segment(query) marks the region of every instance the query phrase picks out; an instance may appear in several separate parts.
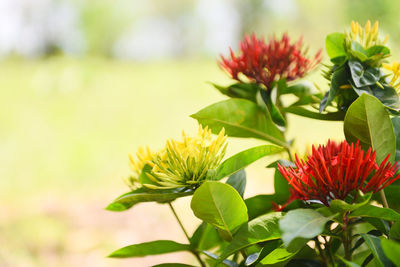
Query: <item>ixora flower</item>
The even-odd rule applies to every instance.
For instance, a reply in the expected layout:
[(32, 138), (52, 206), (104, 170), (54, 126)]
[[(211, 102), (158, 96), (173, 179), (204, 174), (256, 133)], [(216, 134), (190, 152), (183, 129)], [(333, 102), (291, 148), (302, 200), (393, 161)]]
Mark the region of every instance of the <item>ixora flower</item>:
[(313, 147), (311, 156), (305, 161), (299, 160), (297, 156), (295, 163), (297, 168), (278, 166), (279, 170), (292, 187), (291, 199), (312, 200), (320, 200), (324, 205), (329, 206), (331, 200), (336, 199), (344, 200), (347, 196), (355, 190), (360, 190), (364, 193), (371, 192), (376, 192), (381, 190), (395, 181), (400, 178), (400, 175), (395, 176), (398, 167), (388, 162), (389, 154), (379, 166), (375, 163), (376, 153), (370, 149), (366, 152), (362, 150), (358, 142), (350, 145), (345, 141), (339, 144), (331, 141), (325, 146)]
[(144, 148), (140, 146), (136, 153), (136, 159), (131, 155), (129, 155), (129, 164), (133, 174), (126, 179), (125, 180), (128, 186), (133, 190), (134, 190), (142, 186), (141, 182), (140, 181), (140, 176), (146, 164), (150, 163), (155, 157), (156, 153), (151, 151), (149, 147)]
[(396, 89), (399, 94), (400, 86), (400, 63), (398, 62), (393, 62), (392, 65), (383, 63), (383, 67), (388, 70), (392, 72), (392, 78), (389, 83), (390, 86)]
[(150, 189), (168, 189), (185, 187), (188, 188), (196, 188), (211, 175), (213, 171), (217, 168), (225, 154), (227, 145), (226, 141), (227, 137), (223, 128), (216, 138), (212, 136), (211, 131), (208, 127), (202, 128), (200, 125), (197, 135), (193, 137), (189, 137), (183, 132), (181, 141), (173, 140), (167, 140), (166, 147), (153, 158), (149, 163), (153, 168), (147, 175), (150, 180), (155, 184), (143, 184)]
[(267, 89), (271, 89), (273, 82), (283, 78), (287, 81), (291, 81), (305, 76), (307, 72), (316, 67), (321, 60), (321, 50), (317, 52), (313, 58), (307, 58), (306, 53), (307, 49), (303, 49), (301, 37), (296, 43), (291, 43), (288, 35), (286, 32), (279, 41), (274, 37), (269, 39), (267, 43), (262, 39), (258, 39), (254, 34), (250, 36), (246, 35), (243, 41), (239, 43), (240, 49), (240, 54), (236, 56), (230, 47), (230, 59), (221, 56), (220, 66), (228, 72), (233, 79), (243, 82), (241, 79), (240, 74), (244, 75), (249, 81), (264, 85)]
[(366, 23), (364, 28), (357, 22), (351, 21), (351, 31), (346, 34), (346, 42), (350, 47), (352, 41), (356, 41), (365, 49), (375, 46), (382, 46), (386, 44), (389, 38), (389, 35), (386, 35), (384, 39), (380, 39), (378, 30), (379, 24), (377, 20), (372, 27), (369, 19)]

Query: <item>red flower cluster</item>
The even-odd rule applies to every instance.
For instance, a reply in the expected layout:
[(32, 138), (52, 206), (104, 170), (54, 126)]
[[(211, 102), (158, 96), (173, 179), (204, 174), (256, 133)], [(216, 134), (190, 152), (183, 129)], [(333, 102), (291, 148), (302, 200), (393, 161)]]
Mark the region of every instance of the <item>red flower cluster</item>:
[(232, 78), (241, 81), (238, 75), (241, 73), (247, 77), (250, 81), (265, 85), (267, 89), (271, 89), (271, 83), (285, 77), (288, 82), (303, 77), (307, 72), (315, 67), (321, 60), (321, 51), (320, 49), (312, 59), (307, 58), (302, 48), (302, 38), (293, 44), (290, 43), (290, 38), (286, 32), (279, 41), (274, 37), (269, 39), (268, 44), (262, 39), (258, 39), (254, 34), (251, 36), (246, 35), (244, 40), (240, 44), (241, 55), (235, 56), (230, 47), (230, 53), (231, 59), (228, 59), (221, 55), (220, 66), (228, 72)]
[(313, 147), (311, 156), (308, 157), (307, 162), (298, 159), (297, 154), (295, 163), (298, 169), (288, 168), (278, 165), (279, 170), (293, 188), (291, 199), (312, 200), (320, 200), (327, 207), (332, 199), (345, 199), (348, 194), (354, 190), (360, 190), (364, 193), (371, 192), (376, 192), (384, 188), (400, 178), (400, 175), (394, 176), (398, 169), (396, 164), (392, 165), (388, 160), (389, 154), (379, 166), (375, 163), (376, 153), (370, 148), (365, 154), (358, 143), (349, 145), (346, 141), (338, 144), (329, 140), (326, 146)]

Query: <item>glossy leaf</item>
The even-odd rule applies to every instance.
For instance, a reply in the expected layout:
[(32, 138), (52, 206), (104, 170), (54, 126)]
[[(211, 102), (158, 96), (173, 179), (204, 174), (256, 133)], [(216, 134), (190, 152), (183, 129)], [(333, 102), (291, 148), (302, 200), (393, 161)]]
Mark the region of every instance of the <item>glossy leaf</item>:
[(395, 89), (391, 87), (386, 85), (382, 85), (383, 89), (377, 85), (376, 84), (368, 86), (359, 88), (353, 87), (354, 91), (360, 96), (364, 93), (369, 94), (374, 96), (384, 105), (388, 108), (395, 111), (399, 111), (400, 109), (400, 104), (399, 97)]
[(231, 175), (226, 182), (226, 183), (230, 185), (237, 190), (241, 197), (243, 198), (244, 192), (245, 192), (246, 182), (246, 173), (244, 169), (241, 170)]
[(364, 67), (359, 61), (353, 60), (349, 60), (348, 64), (352, 78), (352, 79), (354, 83), (357, 88), (377, 84), (375, 83), (379, 81), (380, 75), (380, 71), (378, 68)]
[(244, 202), (239, 194), (232, 186), (218, 182), (212, 181), (205, 181), (194, 193), (191, 203), (191, 207), (196, 217), (219, 228), (228, 232), (231, 236), (239, 226), (248, 221), (247, 208)]
[(283, 151), (283, 148), (272, 145), (262, 145), (255, 147), (251, 148), (238, 153), (227, 159), (217, 168), (216, 175), (215, 179), (218, 180), (231, 175), (240, 170), (246, 167), (257, 160), (263, 157), (279, 153)]
[(330, 89), (326, 98), (323, 102), (321, 102), (320, 108), (320, 112), (324, 111), (326, 107), (327, 106), (332, 102), (341, 89), (339, 88), (343, 85), (345, 85), (349, 84), (349, 80), (350, 78), (348, 75), (348, 71), (346, 65), (341, 66), (333, 69), (333, 72), (331, 80)]
[(400, 117), (395, 117), (393, 118), (392, 119), (392, 123), (394, 131), (394, 132), (396, 139), (396, 149), (395, 160), (398, 161), (400, 160)]
[(360, 234), (365, 241), (366, 244), (375, 258), (377, 264), (382, 267), (387, 267), (394, 266), (394, 265), (386, 256), (381, 246), (381, 240), (377, 237), (372, 235), (361, 233), (363, 234)]
[(387, 257), (390, 260), (398, 267), (400, 267), (400, 243), (390, 240), (384, 238), (382, 239), (381, 240), (381, 246), (384, 252), (384, 253)]
[(345, 44), (345, 37), (343, 33), (330, 33), (326, 38), (326, 50), (331, 60), (339, 58), (346, 57), (346, 54), (344, 46)]
[(392, 226), (390, 229), (389, 233), (389, 237), (392, 239), (394, 239), (400, 241), (400, 221), (396, 221)]
[[(377, 155), (376, 159), (379, 165), (387, 155), (391, 155), (390, 160), (394, 160), (395, 151), (396, 147), (395, 146), (396, 141), (390, 117), (382, 104), (374, 97), (367, 94), (362, 94), (349, 108), (346, 114), (344, 122), (344, 133), (348, 142), (357, 142), (359, 139), (361, 147), (366, 150), (370, 147), (375, 150)], [(382, 138), (383, 135), (386, 138)]]
[(282, 242), (283, 241), (276, 239), (278, 240), (273, 240), (266, 242), (265, 243), (260, 251), (252, 254), (247, 257), (245, 263), (246, 266), (250, 266), (250, 265), (254, 266), (258, 263), (265, 257), (270, 253), (277, 248), (281, 246)]
[(286, 261), (290, 259), (295, 256), (297, 252), (289, 252), (282, 244), (281, 247), (278, 248), (274, 250), (265, 257), (259, 262), (262, 264), (274, 264)]
[(351, 267), (362, 267), (356, 263), (349, 261), (340, 256), (341, 255), (336, 255), (336, 257), (337, 257), (346, 265), (344, 266)]
[(302, 107), (295, 106), (285, 107), (284, 110), (285, 112), (294, 114), (300, 116), (319, 120), (332, 121), (343, 121), (343, 120), (345, 116), (345, 112), (332, 112), (324, 114), (322, 113), (314, 112)]
[(276, 124), (283, 127), (286, 125), (286, 121), (284, 117), (281, 113), (279, 109), (275, 104), (272, 98), (272, 95), (270, 91), (262, 90), (261, 89), (260, 93), (263, 100), (265, 104), (272, 119)]
[(285, 245), (289, 246), (291, 242), (298, 238), (310, 239), (322, 233), (324, 229), (325, 225), (332, 217), (326, 217), (314, 210), (308, 209), (297, 209), (289, 211), (281, 220), (279, 224), (282, 232), (282, 239)]
[(169, 240), (159, 240), (155, 241), (138, 244), (127, 246), (117, 250), (110, 254), (108, 257), (117, 258), (140, 257), (151, 255), (155, 255), (168, 253), (182, 251), (190, 251), (190, 246), (186, 244), (177, 243), (177, 242)]
[(330, 210), (331, 208), (334, 212), (338, 212), (343, 213), (348, 211), (352, 211), (357, 209), (365, 205), (370, 201), (372, 194), (373, 193), (368, 193), (364, 195), (360, 196), (360, 192), (359, 194), (356, 198), (360, 200), (356, 203), (350, 204), (344, 201), (339, 199), (335, 199), (331, 201), (330, 206)]
[[(207, 251), (202, 251), (200, 252), (207, 256), (211, 259), (210, 262), (212, 265), (210, 266), (216, 266), (220, 262), (220, 258), (215, 254), (211, 252)], [(234, 267), (238, 267), (238, 264), (236, 262), (229, 260), (226, 259), (221, 262), (225, 265), (221, 265), (223, 266)]]
[(249, 219), (253, 219), (259, 216), (267, 213), (271, 211), (272, 207), (272, 202), (278, 203), (278, 204), (283, 202), (286, 200), (284, 196), (278, 195), (258, 195), (253, 197), (252, 197), (245, 200), (245, 203), (248, 209), (248, 211)]
[(190, 242), (191, 246), (199, 250), (207, 250), (215, 247), (219, 245), (222, 241), (215, 227), (205, 222), (202, 222), (196, 230), (193, 235), (190, 239)]
[(389, 55), (390, 53), (390, 49), (385, 46), (379, 45), (374, 45), (376, 46), (369, 47), (366, 51), (367, 56), (370, 57), (371, 57), (377, 54), (385, 55)]
[(267, 214), (254, 219), (248, 223), (241, 226), (226, 249), (221, 253), (221, 259), (224, 259), (230, 255), (245, 248), (254, 244), (271, 240), (275, 240), (280, 238), (281, 234), (279, 228), (279, 220), (283, 215), (279, 212)]
[(224, 127), (227, 135), (233, 137), (249, 137), (261, 139), (283, 146), (286, 145), (282, 134), (272, 121), (271, 117), (266, 114), (264, 110), (256, 104), (250, 101), (242, 99), (231, 99), (222, 101), (209, 106), (190, 116), (204, 126), (208, 126), (216, 135)]
[(279, 198), (281, 198), (285, 200), (285, 201), (289, 199), (290, 193), (289, 188), (289, 184), (288, 182), (282, 175), (279, 171), (280, 170), (276, 169), (274, 175), (274, 187), (275, 195), (279, 195)]
[(369, 217), (382, 219), (390, 221), (396, 221), (400, 220), (400, 214), (391, 209), (387, 208), (383, 208), (368, 204), (357, 209), (350, 213), (349, 217)]
[(154, 202), (165, 203), (170, 202), (178, 198), (191, 195), (193, 192), (192, 190), (188, 190), (182, 191), (184, 189), (153, 190), (149, 190), (145, 188), (140, 188), (133, 191), (122, 195), (116, 199), (110, 204), (106, 208), (107, 210), (112, 211), (124, 211), (139, 203), (144, 202)]
[(212, 83), (213, 86), (223, 94), (233, 98), (240, 98), (247, 99), (254, 102), (256, 101), (256, 96), (260, 88), (256, 83), (236, 83), (226, 87), (217, 85)]

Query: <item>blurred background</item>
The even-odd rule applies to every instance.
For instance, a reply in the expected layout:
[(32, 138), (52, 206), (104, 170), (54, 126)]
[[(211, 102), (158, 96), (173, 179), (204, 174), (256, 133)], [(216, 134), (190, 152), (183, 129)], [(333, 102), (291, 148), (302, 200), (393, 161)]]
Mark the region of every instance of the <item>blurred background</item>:
[[(126, 245), (158, 239), (171, 239), (185, 243), (184, 237), (166, 206), (148, 203), (141, 204), (126, 212), (116, 213), (105, 211), (104, 207), (117, 196), (129, 190), (122, 180), (129, 174), (128, 153), (134, 154), (139, 145), (148, 145), (156, 150), (169, 138), (178, 138), (182, 129), (190, 133), (197, 131), (197, 123), (188, 116), (210, 104), (225, 99), (206, 82), (229, 85), (230, 80), (217, 66), (216, 61), (220, 53), (227, 54), (229, 45), (235, 49), (244, 34), (254, 32), (267, 37), (273, 34), (279, 36), (286, 31), (296, 40), (302, 34), (312, 53), (324, 47), (325, 37), (329, 32), (342, 31), (353, 20), (359, 20), (363, 25), (367, 19), (380, 21), (381, 33), (389, 33), (393, 56), (398, 56), (400, 36), (398, 13), (400, 2), (387, 0), (337, 0), (317, 1), (295, 0), (145, 0), (0, 0), (0, 266), (149, 266), (166, 261), (196, 263), (190, 254), (178, 253), (164, 256), (121, 260), (105, 258), (111, 251)], [(341, 124), (312, 121), (293, 116), (289, 118), (289, 137), (296, 137), (297, 150), (302, 152), (307, 145), (324, 142), (329, 138), (339, 140), (343, 138)], [(248, 179), (247, 197), (260, 193), (272, 193), (272, 174), (265, 167), (269, 160), (263, 159), (247, 169)], [(190, 198), (183, 198), (174, 203), (182, 219), (191, 233), (198, 223), (188, 206)], [(228, 155), (257, 144), (255, 140), (230, 139)], [(327, 84), (320, 76), (320, 70), (316, 70), (309, 78), (327, 90)]]

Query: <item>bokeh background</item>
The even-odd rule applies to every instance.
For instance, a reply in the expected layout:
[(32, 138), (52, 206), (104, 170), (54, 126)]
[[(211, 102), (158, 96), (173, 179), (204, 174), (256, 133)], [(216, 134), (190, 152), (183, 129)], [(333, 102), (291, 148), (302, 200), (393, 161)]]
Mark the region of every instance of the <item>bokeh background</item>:
[[(161, 147), (167, 138), (178, 138), (182, 129), (190, 133), (196, 132), (197, 124), (189, 115), (208, 105), (224, 98), (206, 82), (229, 84), (229, 78), (217, 67), (216, 60), (220, 53), (227, 53), (229, 45), (235, 49), (243, 34), (255, 32), (263, 36), (280, 35), (287, 30), (295, 40), (302, 34), (312, 53), (323, 47), (326, 34), (344, 29), (353, 20), (359, 20), (363, 25), (367, 19), (380, 21), (381, 32), (390, 34), (390, 43), (394, 57), (398, 55), (400, 38), (399, 1), (381, 0), (332, 0), (318, 1), (296, 0), (90, 0), (0, 0), (0, 266), (148, 266), (166, 261), (196, 263), (190, 254), (180, 253), (163, 256), (121, 260), (105, 258), (110, 252), (125, 245), (159, 239), (185, 240), (167, 207), (149, 203), (141, 204), (126, 212), (116, 213), (105, 211), (104, 207), (116, 197), (129, 190), (122, 178), (129, 174), (128, 153), (134, 154), (139, 145), (147, 145), (154, 148)], [(289, 137), (296, 137), (296, 145), (301, 153), (308, 144), (325, 142), (329, 137), (340, 141), (343, 137), (341, 123), (323, 123), (292, 116), (289, 120)], [(248, 187), (246, 196), (273, 191), (271, 173), (265, 169), (268, 160), (262, 159), (248, 169)], [(183, 198), (174, 203), (182, 219), (191, 233), (198, 224), (189, 207), (189, 198)], [(257, 144), (256, 140), (230, 140), (228, 155)], [(316, 70), (309, 78), (326, 90), (327, 84), (320, 76), (320, 70)]]

